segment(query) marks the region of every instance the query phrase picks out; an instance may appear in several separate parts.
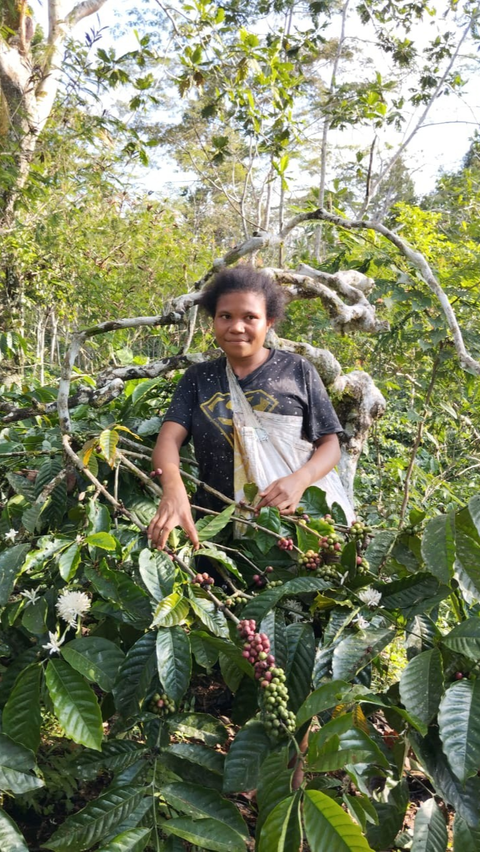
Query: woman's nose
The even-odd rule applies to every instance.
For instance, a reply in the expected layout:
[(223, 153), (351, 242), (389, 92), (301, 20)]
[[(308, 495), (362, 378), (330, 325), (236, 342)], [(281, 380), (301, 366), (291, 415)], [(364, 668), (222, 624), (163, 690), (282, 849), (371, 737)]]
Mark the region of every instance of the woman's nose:
[(243, 320), (242, 319), (238, 319), (236, 320), (232, 320), (231, 329), (231, 331), (238, 333), (243, 333), (245, 329), (245, 325)]

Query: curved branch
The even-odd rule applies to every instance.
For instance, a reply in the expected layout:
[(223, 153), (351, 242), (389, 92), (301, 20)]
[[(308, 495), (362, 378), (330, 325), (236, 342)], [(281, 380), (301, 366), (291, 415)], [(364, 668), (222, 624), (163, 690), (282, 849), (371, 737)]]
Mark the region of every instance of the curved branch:
[(67, 23), (71, 29), (82, 19), (96, 13), (108, 0), (83, 0), (83, 2), (78, 3), (66, 17)]
[[(72, 409), (79, 405), (85, 404), (98, 408), (118, 397), (123, 392), (124, 383), (121, 379), (114, 377), (111, 381), (105, 383), (96, 389), (87, 387), (83, 388), (68, 398), (68, 408)], [(24, 420), (31, 417), (49, 415), (58, 409), (58, 400), (47, 403), (38, 403), (28, 408), (17, 408), (6, 403), (0, 402), (0, 411), (6, 411), (5, 415), (0, 418), (1, 424), (7, 424)]]
[[(367, 220), (349, 220), (322, 209), (318, 209), (304, 216), (303, 221), (310, 220), (322, 220), (348, 230), (373, 230), (380, 234), (390, 241), (400, 252), (421, 274), (424, 281), (437, 298), (443, 312), (452, 335), (454, 345), (462, 368), (480, 376), (480, 362), (474, 359), (467, 351), (459, 324), (448, 297), (435, 276), (425, 257), (418, 251), (414, 249), (394, 232), (379, 223)], [(302, 214), (295, 218), (297, 225), (302, 219)]]
[(208, 350), (202, 353), (188, 353), (171, 356), (157, 361), (152, 361), (146, 365), (131, 365), (120, 367), (109, 367), (102, 371), (97, 377), (97, 387), (103, 387), (111, 383), (115, 379), (123, 381), (127, 381), (133, 379), (151, 379), (156, 378), (172, 370), (178, 370), (185, 369), (190, 365), (202, 362), (217, 357), (221, 354), (221, 350)]
[(333, 275), (303, 264), (296, 273), (275, 269), (264, 268), (280, 283), (285, 285), (292, 298), (319, 298), (331, 319), (333, 328), (340, 333), (352, 332), (360, 330), (369, 333), (381, 333), (389, 330), (389, 322), (382, 320), (377, 320), (375, 308), (364, 296), (374, 288), (374, 281), (355, 270), (341, 271)]

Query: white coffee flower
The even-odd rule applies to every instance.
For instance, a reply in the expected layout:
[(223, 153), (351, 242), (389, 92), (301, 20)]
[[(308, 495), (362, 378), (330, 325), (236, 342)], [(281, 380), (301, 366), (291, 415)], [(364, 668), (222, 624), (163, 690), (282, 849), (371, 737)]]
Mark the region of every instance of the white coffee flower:
[(295, 623), (303, 621), (303, 609), (301, 603), (298, 601), (289, 599), (285, 601), (285, 606), (290, 612), (291, 620)]
[(369, 626), (369, 621), (362, 616), (363, 615), (358, 615), (353, 621), (353, 622), (358, 628), (363, 630), (368, 628)]
[(5, 541), (9, 541), (13, 543), (18, 535), (18, 531), (13, 528), (11, 528), (4, 536)]
[(379, 605), (382, 596), (380, 592), (370, 587), (361, 590), (358, 594), (358, 596), (363, 603), (372, 608), (373, 608)]
[(35, 604), (39, 598), (39, 593), (38, 589), (33, 589), (31, 590), (25, 590), (20, 593), (22, 597), (26, 598), (26, 606), (31, 604)]
[(49, 637), (50, 641), (42, 646), (44, 648), (48, 650), (50, 655), (54, 653), (59, 653), (60, 647), (63, 643), (65, 637), (59, 637), (58, 633), (53, 633), (49, 630)]
[(59, 598), (56, 604), (56, 608), (59, 616), (71, 626), (76, 626), (78, 618), (84, 616), (91, 606), (91, 602), (88, 596), (84, 592), (74, 591), (64, 591)]

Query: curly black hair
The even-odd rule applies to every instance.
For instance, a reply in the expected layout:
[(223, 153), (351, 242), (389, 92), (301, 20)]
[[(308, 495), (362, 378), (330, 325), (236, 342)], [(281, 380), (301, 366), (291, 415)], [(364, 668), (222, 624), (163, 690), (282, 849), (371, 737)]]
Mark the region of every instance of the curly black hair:
[(204, 288), (198, 303), (211, 317), (215, 317), (218, 299), (225, 294), (236, 291), (257, 293), (264, 296), (266, 307), (266, 315), (268, 320), (276, 322), (283, 317), (286, 297), (281, 287), (265, 273), (246, 264), (232, 268), (226, 268), (216, 274), (210, 283)]

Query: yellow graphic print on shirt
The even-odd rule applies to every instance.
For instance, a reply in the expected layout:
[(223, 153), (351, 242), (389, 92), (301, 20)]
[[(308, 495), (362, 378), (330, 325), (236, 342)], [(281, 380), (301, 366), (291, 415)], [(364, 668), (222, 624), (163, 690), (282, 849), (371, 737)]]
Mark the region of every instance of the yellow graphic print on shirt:
[[(201, 409), (206, 416), (219, 430), (232, 448), (234, 447), (233, 435), (233, 426), (231, 412), (230, 394), (217, 392), (208, 400), (200, 405)], [(245, 395), (254, 410), (273, 412), (279, 401), (262, 389), (255, 390), (247, 391)]]

